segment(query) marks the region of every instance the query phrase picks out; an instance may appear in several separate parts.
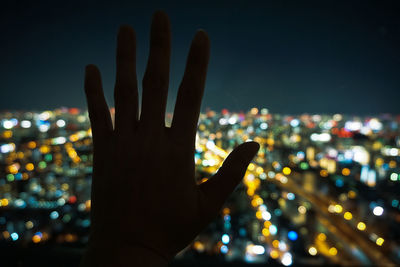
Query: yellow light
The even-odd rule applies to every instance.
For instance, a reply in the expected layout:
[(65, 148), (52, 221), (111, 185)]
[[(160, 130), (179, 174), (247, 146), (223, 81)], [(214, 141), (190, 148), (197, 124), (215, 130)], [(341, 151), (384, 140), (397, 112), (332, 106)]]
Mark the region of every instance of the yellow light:
[(321, 241), (322, 241), (322, 242), (326, 240), (327, 237), (326, 236), (324, 233), (320, 233), (317, 238)]
[(205, 182), (208, 181), (208, 178), (205, 177), (201, 179), (200, 184)]
[(267, 237), (268, 235), (269, 237), (270, 233), (269, 229), (265, 228), (263, 228), (262, 232), (263, 236)]
[(300, 214), (305, 214), (307, 210), (306, 207), (302, 206), (300, 206), (299, 205), (298, 210)]
[(91, 200), (87, 200), (85, 203), (86, 209), (89, 210), (91, 209)]
[(49, 153), (50, 151), (50, 147), (46, 145), (44, 145), (39, 148), (40, 153), (45, 154)]
[(342, 173), (345, 177), (346, 176), (350, 175), (350, 170), (348, 168), (344, 168), (342, 169)]
[(397, 164), (396, 161), (392, 160), (389, 162), (389, 167), (392, 168), (396, 168)]
[(30, 163), (26, 164), (26, 170), (31, 171), (35, 170), (34, 169), (34, 164)]
[(13, 134), (13, 132), (9, 130), (7, 130), (3, 132), (3, 137), (6, 139), (11, 138)]
[(257, 211), (256, 213), (256, 217), (259, 219), (262, 219), (262, 212), (261, 211)]
[(382, 246), (384, 242), (384, 239), (380, 237), (376, 240), (376, 244), (379, 246)]
[(274, 248), (278, 248), (279, 247), (279, 243), (281, 243), (277, 240), (273, 240), (272, 244)]
[(270, 257), (274, 259), (277, 259), (279, 256), (279, 252), (276, 250), (272, 250), (270, 253)]
[(203, 244), (201, 242), (197, 241), (195, 243), (194, 241), (193, 247), (198, 251), (203, 252), (205, 248)]
[(254, 194), (254, 189), (248, 188), (247, 193), (249, 196), (253, 196)]
[(338, 204), (337, 203), (334, 207), (336, 213), (341, 213), (343, 210), (342, 206)]
[(0, 204), (1, 202), (1, 206), (8, 206), (9, 202), (8, 199), (4, 198), (2, 200), (1, 198)]
[(263, 171), (264, 171), (262, 167), (257, 167), (256, 169), (256, 173), (259, 175), (263, 173)]
[(345, 212), (344, 214), (344, 218), (347, 220), (351, 220), (352, 218), (352, 214), (349, 212)]
[(382, 165), (383, 165), (384, 161), (382, 158), (377, 158), (376, 160), (376, 164), (378, 167)]
[(29, 229), (33, 228), (34, 225), (32, 221), (27, 221), (25, 224), (26, 228)]
[(329, 176), (328, 175), (328, 174), (327, 170), (321, 170), (320, 172), (320, 176), (325, 177)]
[(39, 243), (41, 241), (41, 237), (39, 235), (35, 235), (32, 237), (32, 241), (35, 243)]
[(18, 173), (18, 166), (15, 164), (11, 164), (13, 165), (8, 166), (8, 170), (11, 174), (15, 174)]
[(249, 172), (250, 171), (253, 171), (255, 169), (255, 165), (252, 163), (250, 163), (248, 167)]
[(331, 247), (329, 250), (329, 254), (333, 256), (337, 255), (337, 249), (335, 247)]
[(318, 251), (317, 250), (314, 246), (311, 246), (308, 250), (309, 254), (313, 256), (315, 256), (316, 255)]
[(364, 231), (366, 228), (366, 227), (365, 223), (361, 222), (360, 221), (357, 225), (357, 227), (360, 231)]
[(265, 221), (264, 224), (265, 228), (268, 228), (273, 224), (269, 221)]
[(290, 175), (291, 171), (292, 170), (288, 167), (284, 167), (282, 171), (284, 175)]

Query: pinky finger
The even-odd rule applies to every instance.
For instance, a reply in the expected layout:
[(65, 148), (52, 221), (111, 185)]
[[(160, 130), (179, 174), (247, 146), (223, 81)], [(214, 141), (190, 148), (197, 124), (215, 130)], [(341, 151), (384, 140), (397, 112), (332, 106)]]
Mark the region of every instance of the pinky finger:
[(99, 142), (102, 143), (112, 132), (112, 123), (110, 113), (103, 92), (100, 72), (95, 65), (87, 65), (85, 73), (85, 83), (84, 85), (87, 102), (90, 121), (92, 130), (93, 138), (95, 143)]

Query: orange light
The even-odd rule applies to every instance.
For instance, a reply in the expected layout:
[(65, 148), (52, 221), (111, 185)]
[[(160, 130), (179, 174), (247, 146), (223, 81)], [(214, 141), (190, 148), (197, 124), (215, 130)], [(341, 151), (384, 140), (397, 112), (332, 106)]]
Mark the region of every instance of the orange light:
[(35, 235), (32, 237), (32, 241), (35, 243), (39, 243), (41, 241), (41, 237), (39, 235)]
[(32, 141), (28, 142), (28, 145), (27, 145), (29, 149), (32, 149), (36, 148), (36, 142)]
[(35, 170), (34, 169), (34, 164), (30, 163), (26, 164), (26, 170), (31, 171)]
[(346, 168), (344, 168), (342, 169), (342, 173), (345, 177), (346, 176), (350, 175), (350, 169)]

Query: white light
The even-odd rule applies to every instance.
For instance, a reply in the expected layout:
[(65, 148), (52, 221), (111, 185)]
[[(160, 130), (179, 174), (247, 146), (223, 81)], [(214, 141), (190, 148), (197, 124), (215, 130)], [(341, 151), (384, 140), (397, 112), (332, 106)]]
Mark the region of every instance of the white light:
[(331, 140), (331, 135), (328, 133), (321, 133), (319, 136), (319, 141), (323, 142), (327, 142)]
[(345, 128), (350, 131), (359, 131), (362, 127), (362, 123), (358, 121), (349, 121), (345, 123)]
[(382, 124), (378, 119), (374, 118), (370, 120), (369, 123), (369, 127), (374, 131), (380, 131), (382, 128)]
[(362, 165), (366, 165), (369, 163), (370, 157), (369, 152), (363, 147), (359, 146), (355, 146), (351, 149), (353, 153), (353, 160), (360, 163)]
[(381, 206), (376, 206), (373, 210), (373, 214), (376, 216), (381, 216), (383, 214), (384, 210)]
[(227, 125), (228, 123), (227, 119), (226, 118), (222, 118), (219, 120), (219, 124), (222, 125)]
[(225, 234), (222, 236), (222, 243), (227, 244), (230, 242), (230, 238), (229, 235)]
[(213, 141), (209, 140), (208, 142), (207, 140), (206, 147), (209, 149), (213, 149), (215, 147), (215, 143)]
[(295, 199), (295, 195), (294, 194), (290, 192), (290, 193), (287, 194), (288, 201), (289, 200), (294, 200)]
[(287, 250), (287, 246), (285, 242), (282, 240), (279, 242), (279, 246), (278, 246), (281, 251), (286, 251)]
[(264, 122), (260, 124), (260, 128), (263, 130), (266, 130), (268, 128), (268, 124), (265, 122)]
[(300, 122), (298, 119), (295, 119), (291, 120), (290, 124), (292, 127), (296, 127), (299, 126)]
[(272, 224), (272, 225), (269, 226), (269, 230), (272, 235), (276, 235), (277, 233), (277, 227), (276, 226)]
[(22, 122), (21, 120), (21, 127), (24, 128), (30, 128), (32, 124), (31, 122), (27, 120), (23, 120)]
[(289, 252), (285, 252), (287, 253), (284, 253), (281, 261), (284, 266), (290, 266), (292, 263), (292, 256)]
[(13, 152), (15, 149), (15, 145), (11, 143), (12, 144), (4, 144), (0, 146), (0, 152), (2, 153), (6, 153)]
[(43, 111), (40, 115), (39, 113), (39, 119), (44, 121), (49, 119), (50, 117), (50, 112), (46, 111), (44, 113)]
[(6, 129), (10, 129), (14, 127), (12, 126), (14, 126), (12, 121), (8, 120), (4, 120), (6, 121), (3, 121), (3, 127)]
[(312, 135), (311, 133), (310, 139), (315, 142), (329, 142), (331, 139), (331, 135), (328, 133), (320, 133), (322, 134), (313, 133)]
[(47, 132), (49, 130), (50, 126), (47, 124), (43, 124), (39, 126), (39, 131), (42, 132)]
[(271, 214), (267, 211), (263, 211), (262, 213), (262, 217), (264, 220), (268, 220), (267, 221), (271, 219)]
[(252, 248), (252, 253), (256, 254), (257, 255), (261, 255), (265, 253), (265, 248), (263, 246), (259, 245), (254, 245)]
[(57, 119), (56, 125), (61, 128), (65, 126), (66, 124), (66, 122), (64, 120), (60, 119), (58, 121)]
[(237, 122), (237, 118), (235, 117), (231, 117), (228, 119), (228, 123), (232, 125), (236, 123)]
[(53, 144), (58, 145), (66, 143), (67, 139), (66, 141), (66, 138), (61, 136), (62, 137), (57, 137), (52, 140)]

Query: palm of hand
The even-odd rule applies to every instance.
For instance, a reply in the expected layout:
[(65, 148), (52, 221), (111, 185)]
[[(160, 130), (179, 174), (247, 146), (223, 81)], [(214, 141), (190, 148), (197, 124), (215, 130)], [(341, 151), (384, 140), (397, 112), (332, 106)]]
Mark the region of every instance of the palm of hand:
[(191, 242), (194, 238), (218, 212), (224, 201), (240, 181), (249, 163), (258, 149), (258, 144), (253, 142), (245, 143), (236, 148), (225, 161), (221, 169), (207, 182), (200, 185), (196, 184), (194, 174), (194, 144), (198, 118), (204, 86), (209, 54), (209, 41), (205, 31), (199, 31), (194, 38), (189, 54), (185, 72), (178, 94), (171, 128), (165, 127), (164, 121), (169, 71), (170, 36), (168, 19), (164, 13), (158, 12), (154, 17), (152, 25), (149, 60), (143, 82), (143, 99), (140, 120), (138, 120), (138, 98), (135, 68), (135, 39), (133, 30), (129, 27), (121, 27), (118, 38), (117, 61), (117, 77), (115, 89), (115, 104), (116, 108), (115, 123), (113, 128), (107, 105), (102, 92), (100, 73), (95, 66), (89, 65), (86, 70), (85, 88), (93, 133), (94, 147), (94, 168), (92, 188), (92, 221), (90, 243), (94, 246), (105, 248), (112, 245), (117, 247), (132, 246), (143, 246), (169, 259)]

